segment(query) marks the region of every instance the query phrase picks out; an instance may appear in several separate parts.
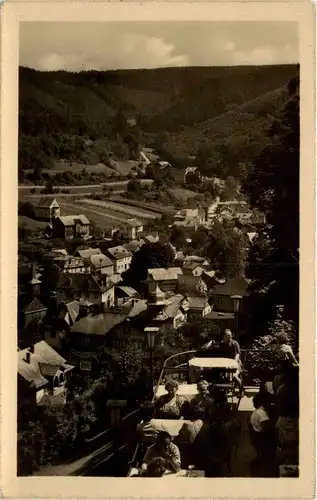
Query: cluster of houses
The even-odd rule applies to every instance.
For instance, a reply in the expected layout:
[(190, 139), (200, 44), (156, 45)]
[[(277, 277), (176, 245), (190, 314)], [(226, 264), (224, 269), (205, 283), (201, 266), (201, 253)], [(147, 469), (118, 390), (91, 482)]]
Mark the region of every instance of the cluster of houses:
[(213, 203), (207, 205), (199, 204), (194, 208), (187, 208), (179, 210), (174, 217), (174, 226), (188, 228), (197, 230), (200, 227), (211, 228), (215, 220), (222, 222), (225, 220), (239, 220), (242, 224), (247, 224), (251, 226), (265, 223), (265, 219), (264, 214), (250, 209), (246, 201), (239, 200), (221, 201), (219, 197), (216, 197)]
[(205, 259), (195, 256), (178, 256), (173, 267), (148, 269), (146, 280), (143, 282), (145, 291), (142, 295), (134, 289), (123, 284), (121, 274), (130, 267), (133, 252), (138, 251), (136, 244), (134, 250), (121, 246), (110, 248), (104, 254), (97, 248), (79, 249), (70, 257), (64, 249), (52, 249), (53, 259), (60, 269), (54, 296), (54, 314), (41, 303), (41, 275), (33, 267), (33, 275), (19, 307), (19, 329), (22, 333), (18, 350), (18, 371), (19, 387), (26, 398), (33, 398), (34, 402), (40, 404), (48, 398), (61, 402), (65, 400), (65, 385), (68, 375), (74, 370), (93, 378), (98, 376), (100, 351), (102, 347), (120, 351), (124, 350), (127, 342), (132, 341), (142, 349), (146, 349), (146, 328), (155, 328), (160, 338), (162, 333), (170, 329), (178, 329), (186, 323), (207, 322), (218, 324), (221, 328), (234, 327), (235, 321), (234, 297), (239, 296), (241, 301), (240, 311), (248, 297), (248, 280), (241, 276), (221, 281)]
[[(172, 267), (148, 269), (146, 279), (142, 282), (144, 293), (139, 292), (123, 283), (122, 274), (129, 269), (133, 255), (146, 243), (154, 243), (160, 239), (157, 233), (145, 234), (142, 222), (136, 219), (128, 219), (120, 228), (112, 229), (109, 238), (118, 235), (127, 242), (110, 247), (103, 251), (98, 248), (78, 248), (70, 256), (64, 248), (52, 248), (48, 256), (58, 269), (56, 288), (52, 292), (53, 309), (41, 303), (42, 289), (41, 270), (32, 265), (32, 276), (24, 289), (20, 291), (18, 310), (19, 340), (18, 355), (18, 385), (20, 402), (31, 401), (35, 404), (40, 404), (48, 398), (59, 403), (65, 402), (67, 378), (74, 370), (92, 378), (99, 376), (101, 347), (119, 352), (125, 349), (126, 343), (132, 341), (142, 349), (146, 349), (146, 332), (148, 328), (155, 329), (160, 339), (165, 331), (179, 328), (188, 323), (202, 322), (231, 328), (235, 326), (237, 311), (234, 298), (239, 298), (241, 312), (248, 300), (248, 281), (243, 275), (221, 281), (208, 261), (195, 255), (189, 256), (177, 253)], [(254, 215), (243, 201), (222, 202), (217, 198), (213, 204), (206, 206), (199, 205), (192, 209), (183, 209), (176, 213), (174, 222), (175, 226), (194, 227), (207, 226), (217, 219), (235, 217), (250, 223)], [(35, 216), (49, 222), (50, 235), (62, 239), (72, 239), (79, 235), (88, 240), (90, 223), (84, 215), (62, 216), (56, 199), (45, 199), (34, 208)]]
[[(87, 217), (83, 214), (77, 215), (70, 215), (62, 216), (60, 206), (55, 198), (42, 198), (34, 208), (34, 214), (37, 219), (47, 221), (48, 225), (45, 229), (45, 236), (51, 238), (56, 239), (69, 240), (79, 238), (86, 240), (91, 238), (90, 232), (91, 224)], [(158, 234), (144, 234), (144, 229), (143, 222), (135, 218), (128, 218), (117, 226), (108, 226), (104, 231), (104, 236), (112, 239), (115, 235), (120, 239), (129, 242), (143, 238), (145, 242), (148, 238), (152, 241), (158, 239)]]
[(42, 198), (34, 208), (34, 215), (37, 219), (47, 221), (48, 224), (44, 232), (45, 236), (53, 238), (66, 240), (80, 238), (86, 240), (90, 238), (90, 222), (86, 216), (82, 214), (76, 215), (70, 215), (62, 216), (59, 204), (55, 198)]

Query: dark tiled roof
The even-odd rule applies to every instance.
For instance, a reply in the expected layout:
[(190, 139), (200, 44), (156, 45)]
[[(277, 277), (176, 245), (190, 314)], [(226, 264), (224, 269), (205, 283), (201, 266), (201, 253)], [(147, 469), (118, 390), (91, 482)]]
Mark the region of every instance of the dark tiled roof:
[(181, 288), (182, 286), (191, 288), (195, 288), (201, 283), (203, 283), (201, 276), (183, 275), (179, 275), (178, 282), (178, 283)]
[(30, 313), (38, 311), (47, 310), (47, 308), (41, 303), (37, 297), (35, 297), (27, 304), (26, 304), (22, 310), (22, 312), (26, 313)]
[(56, 199), (54, 198), (41, 198), (36, 206), (36, 208), (43, 208), (41, 207), (49, 208)]
[(57, 288), (71, 288), (75, 290), (81, 290), (86, 288), (96, 290), (101, 290), (101, 284), (99, 284), (95, 277), (90, 274), (76, 273), (63, 273), (59, 275), (57, 284)]
[(235, 295), (248, 296), (248, 287), (249, 283), (247, 279), (241, 276), (237, 276), (230, 279), (223, 284), (216, 285), (211, 291), (211, 295), (226, 295), (230, 296)]
[(130, 257), (132, 256), (131, 252), (122, 246), (116, 246), (118, 247), (113, 247), (108, 249), (108, 252), (111, 258), (113, 258), (117, 260), (120, 259)]
[(75, 333), (79, 333), (87, 335), (105, 335), (111, 331), (116, 325), (120, 324), (128, 318), (134, 317), (146, 310), (146, 301), (141, 300), (133, 304), (127, 304), (121, 308), (110, 310), (102, 314), (94, 315), (89, 315), (81, 319), (74, 324), (71, 329), (71, 332)]

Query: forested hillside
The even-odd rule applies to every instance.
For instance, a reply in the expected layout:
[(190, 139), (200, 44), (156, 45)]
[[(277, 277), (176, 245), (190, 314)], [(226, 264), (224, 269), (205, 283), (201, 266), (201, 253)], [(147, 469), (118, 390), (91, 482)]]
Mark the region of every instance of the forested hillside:
[[(110, 151), (119, 159), (135, 158), (138, 144), (152, 145), (168, 153), (183, 156), (195, 153), (207, 145), (211, 156), (223, 155), (224, 149), (242, 150), (239, 161), (262, 148), (263, 133), (275, 118), (275, 111), (284, 97), (284, 86), (298, 72), (294, 65), (243, 67), (166, 68), (162, 69), (71, 73), (63, 71), (53, 72), (40, 72), (26, 68), (20, 68), (19, 122), (20, 134), (19, 170), (50, 168), (54, 160), (63, 159), (87, 164), (96, 162), (107, 163)], [(136, 125), (131, 126), (131, 118), (136, 119)]]

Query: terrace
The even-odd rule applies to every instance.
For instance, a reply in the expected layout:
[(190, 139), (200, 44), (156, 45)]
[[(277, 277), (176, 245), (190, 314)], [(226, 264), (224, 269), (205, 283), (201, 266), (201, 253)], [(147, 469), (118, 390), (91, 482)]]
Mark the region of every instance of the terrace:
[[(123, 477), (127, 475), (135, 453), (135, 428), (140, 419), (140, 414), (138, 409), (122, 418), (120, 422), (114, 422), (114, 426), (102, 432), (97, 436), (86, 441), (86, 455), (72, 463), (53, 467), (47, 467), (39, 472), (38, 475), (110, 476)], [(263, 351), (242, 350), (242, 356), (244, 371), (245, 394), (240, 400), (237, 395), (232, 395), (232, 410), (240, 425), (240, 433), (238, 442), (232, 455), (231, 472), (232, 477), (251, 477), (250, 463), (255, 456), (254, 448), (250, 445), (248, 426), (248, 421), (253, 408), (252, 399), (259, 389), (261, 374), (266, 373), (266, 379), (270, 378), (269, 364), (275, 361), (271, 351)], [(189, 368), (188, 364), (189, 360), (198, 351), (190, 351), (172, 356), (166, 360), (158, 377), (154, 390), (154, 398), (164, 390), (163, 385), (166, 378), (172, 377), (180, 381), (180, 390), (184, 392), (193, 392), (193, 385), (188, 383)]]

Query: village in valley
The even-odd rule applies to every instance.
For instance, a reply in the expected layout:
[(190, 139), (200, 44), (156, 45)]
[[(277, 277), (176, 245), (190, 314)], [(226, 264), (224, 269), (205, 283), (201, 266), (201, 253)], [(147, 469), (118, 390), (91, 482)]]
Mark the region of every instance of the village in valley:
[[(145, 120), (120, 107), (112, 117), (111, 145), (105, 148), (104, 130), (91, 139), (84, 126), (79, 127), (80, 132), (63, 138), (48, 125), (38, 153), (35, 139), (41, 132), (27, 132), (23, 124), (33, 111), (25, 97), (21, 123), (19, 176), (18, 335), (18, 470), (20, 475), (126, 475), (134, 441), (129, 441), (124, 421), (135, 427), (137, 413), (144, 401), (153, 400), (156, 383), (165, 384), (161, 371), (167, 358), (219, 343), (225, 331), (230, 331), (241, 347), (244, 383), (247, 393), (241, 412), (252, 409), (253, 390), (273, 369), (267, 369), (273, 358), (263, 355), (273, 338), (282, 331), (287, 331), (293, 350), (297, 352), (297, 293), (298, 239), (292, 228), (298, 218), (293, 195), (280, 206), (276, 201), (283, 189), (286, 177), (266, 177), (272, 151), (268, 149), (267, 129), (272, 130), (274, 147), (283, 136), (269, 112), (255, 111), (268, 120), (255, 138), (245, 141), (245, 134), (213, 150), (213, 142), (203, 139), (197, 147), (183, 146), (179, 136), (187, 133), (185, 126), (170, 134), (160, 130), (152, 132)], [(298, 82), (295, 67), (285, 69), (278, 100), (263, 92), (273, 111), (293, 112), (283, 104), (294, 101), (298, 105)], [(246, 477), (251, 444), (243, 445), (247, 457), (237, 461), (235, 475)], [(40, 79), (40, 73), (21, 68), (22, 82)], [(96, 73), (83, 77), (78, 72), (76, 78), (94, 79), (94, 88), (99, 87)], [(237, 104), (233, 110), (224, 111), (229, 123), (233, 113), (240, 117)], [(241, 122), (251, 129), (245, 112), (243, 107)], [(185, 383), (183, 372), (178, 370), (178, 383)], [(172, 141), (178, 142), (178, 150), (170, 148)], [(285, 224), (285, 212), (290, 222)], [(284, 267), (277, 264), (282, 258)]]

